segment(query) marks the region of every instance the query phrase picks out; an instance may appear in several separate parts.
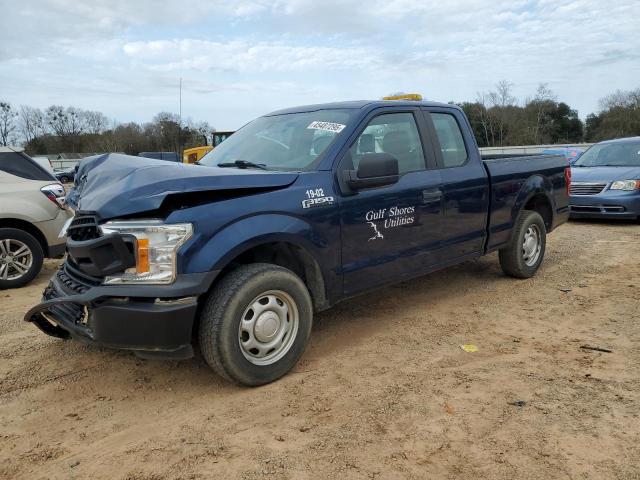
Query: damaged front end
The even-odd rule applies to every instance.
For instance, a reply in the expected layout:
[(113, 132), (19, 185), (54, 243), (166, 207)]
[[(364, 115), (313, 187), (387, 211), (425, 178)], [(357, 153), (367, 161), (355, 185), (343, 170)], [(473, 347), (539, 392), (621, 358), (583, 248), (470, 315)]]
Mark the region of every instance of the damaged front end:
[[(188, 356), (192, 353), (191, 342), (199, 295), (206, 293), (219, 271), (178, 270), (178, 253), (202, 242), (202, 234), (194, 231), (196, 221), (211, 236), (212, 217), (192, 219), (184, 215), (186, 209), (285, 188), (297, 179), (298, 173), (215, 168), (179, 164), (119, 154), (107, 154), (86, 158), (79, 167), (74, 188), (67, 194), (69, 204), (77, 213), (67, 230), (67, 258), (46, 289), (41, 303), (27, 312), (25, 320), (33, 323), (45, 333), (62, 338), (71, 337), (111, 347), (133, 350), (145, 356)], [(178, 223), (170, 223), (170, 217), (177, 212), (183, 212)], [(221, 211), (215, 221), (226, 222)]]
[[(61, 338), (73, 338), (110, 347), (132, 350), (142, 356), (184, 358), (192, 355), (191, 338), (197, 307), (197, 297), (207, 290), (214, 272), (177, 275), (175, 268), (175, 251), (190, 235), (190, 226), (163, 225), (156, 221), (105, 222), (101, 226), (94, 215), (77, 215), (68, 229), (67, 259), (53, 277), (45, 291), (41, 303), (27, 312), (25, 320), (33, 323), (46, 334)], [(170, 231), (164, 235), (157, 232), (163, 229)], [(161, 289), (156, 285), (164, 283)]]

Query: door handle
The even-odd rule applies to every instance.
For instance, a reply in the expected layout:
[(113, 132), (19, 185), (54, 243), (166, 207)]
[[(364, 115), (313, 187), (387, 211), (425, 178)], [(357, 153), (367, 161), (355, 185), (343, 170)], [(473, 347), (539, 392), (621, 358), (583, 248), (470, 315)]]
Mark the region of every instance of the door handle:
[(422, 192), (423, 203), (431, 203), (440, 202), (442, 198), (442, 191), (439, 189), (427, 189)]

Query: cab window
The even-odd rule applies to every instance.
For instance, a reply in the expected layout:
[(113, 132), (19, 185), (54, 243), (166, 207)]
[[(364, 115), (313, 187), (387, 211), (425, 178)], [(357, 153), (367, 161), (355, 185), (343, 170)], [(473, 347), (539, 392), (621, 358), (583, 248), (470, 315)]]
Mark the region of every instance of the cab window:
[(445, 168), (461, 166), (467, 162), (467, 153), (460, 128), (454, 116), (450, 114), (440, 113), (431, 113), (431, 118), (439, 141), (443, 162)]
[(357, 169), (360, 161), (364, 155), (372, 153), (387, 153), (398, 159), (399, 174), (425, 169), (425, 160), (418, 130), (413, 114), (409, 113), (390, 113), (380, 115), (372, 119), (365, 129), (350, 148), (350, 157), (353, 162), (353, 168)]

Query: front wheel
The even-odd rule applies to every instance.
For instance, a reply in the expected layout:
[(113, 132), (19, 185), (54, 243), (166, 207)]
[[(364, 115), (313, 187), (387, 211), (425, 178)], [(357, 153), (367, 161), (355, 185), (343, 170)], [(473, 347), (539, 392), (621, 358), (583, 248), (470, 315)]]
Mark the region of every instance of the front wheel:
[(530, 278), (536, 273), (543, 260), (546, 244), (546, 228), (542, 217), (536, 211), (523, 210), (520, 214), (515, 224), (512, 238), (508, 246), (499, 251), (499, 257), (501, 268), (508, 275), (518, 278)]
[(311, 330), (313, 317), (312, 302), (307, 288), (299, 277), (287, 269), (272, 264), (252, 264), (239, 267), (225, 276), (209, 295), (201, 313), (199, 333), (199, 340), (202, 353), (208, 364), (221, 376), (243, 385), (256, 386), (272, 382), (284, 375), (296, 364), (306, 347)]

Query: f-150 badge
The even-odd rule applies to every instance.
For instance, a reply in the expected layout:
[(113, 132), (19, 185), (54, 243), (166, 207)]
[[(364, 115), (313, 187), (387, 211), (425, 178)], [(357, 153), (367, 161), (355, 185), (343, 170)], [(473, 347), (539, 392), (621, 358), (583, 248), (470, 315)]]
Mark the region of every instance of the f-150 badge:
[(325, 196), (324, 192), (322, 188), (316, 188), (318, 189), (308, 190), (306, 192), (307, 199), (302, 200), (302, 207), (305, 209), (317, 206), (325, 205), (329, 205), (334, 203), (334, 196)]

